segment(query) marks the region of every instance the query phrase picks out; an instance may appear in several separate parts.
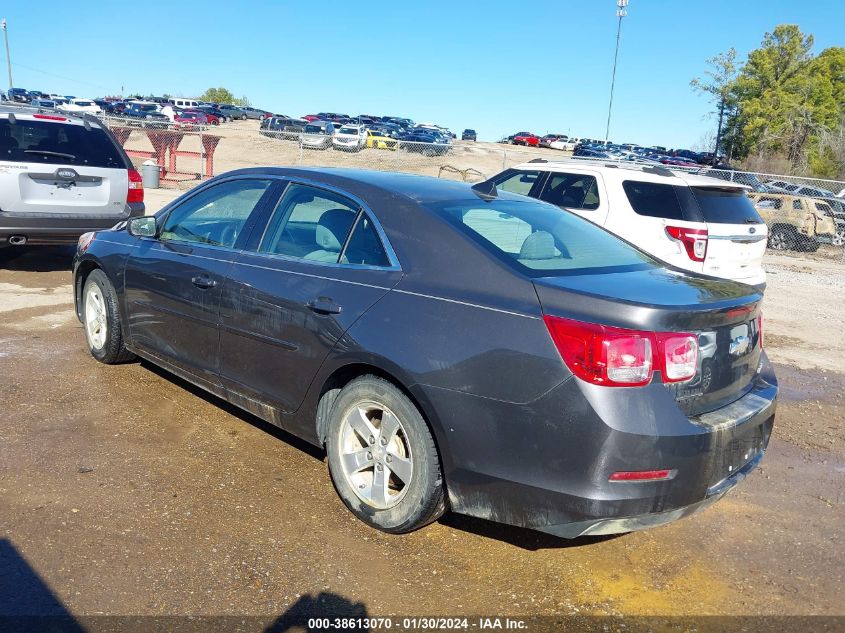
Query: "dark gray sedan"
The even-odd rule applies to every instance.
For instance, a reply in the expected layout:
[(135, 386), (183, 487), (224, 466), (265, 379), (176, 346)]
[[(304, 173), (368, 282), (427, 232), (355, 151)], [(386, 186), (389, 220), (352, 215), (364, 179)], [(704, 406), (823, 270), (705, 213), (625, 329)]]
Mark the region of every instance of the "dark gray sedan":
[(347, 508), (369, 525), (388, 532), (407, 532), (434, 521), (445, 509), (568, 537), (623, 532), (663, 524), (707, 506), (754, 470), (767, 446), (773, 423), (778, 384), (763, 351), (759, 295), (752, 287), (672, 269), (572, 213), (532, 199), (497, 191), (489, 182), (477, 186), (410, 175), (335, 169), (243, 169), (214, 178), (178, 198), (153, 217), (139, 218), (81, 238), (74, 264), (75, 303), (92, 355), (103, 363), (118, 363), (140, 356), (326, 450), (332, 479)]

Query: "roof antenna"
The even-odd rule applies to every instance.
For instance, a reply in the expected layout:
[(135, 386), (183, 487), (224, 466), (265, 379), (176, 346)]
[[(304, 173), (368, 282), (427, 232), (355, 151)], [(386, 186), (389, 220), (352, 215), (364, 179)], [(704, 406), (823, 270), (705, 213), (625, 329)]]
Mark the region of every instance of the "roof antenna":
[(471, 189), (476, 195), (483, 200), (492, 200), (497, 198), (498, 194), (495, 182), (491, 180), (486, 180), (471, 186)]

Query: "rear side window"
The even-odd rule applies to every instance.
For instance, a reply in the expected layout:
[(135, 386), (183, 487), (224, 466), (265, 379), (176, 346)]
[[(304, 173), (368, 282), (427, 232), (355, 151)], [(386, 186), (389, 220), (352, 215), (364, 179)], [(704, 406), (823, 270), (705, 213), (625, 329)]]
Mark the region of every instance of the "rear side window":
[(699, 221), (688, 202), (689, 194), (686, 187), (681, 187), (667, 184), (628, 180), (623, 182), (623, 188), (631, 206), (638, 215), (661, 218), (670, 220)]
[(580, 174), (553, 173), (550, 176), (539, 197), (546, 202), (567, 208), (573, 209), (594, 210), (598, 208), (600, 202), (596, 177)]
[(389, 266), (390, 262), (387, 256), (371, 219), (363, 212), (359, 217), (358, 221), (353, 230), (342, 256), (341, 263), (385, 267)]
[(18, 162), (39, 163), (124, 169), (128, 167), (118, 149), (105, 131), (92, 125), (87, 131), (83, 125), (66, 124), (52, 121), (28, 120), (18, 117), (15, 124), (11, 124), (8, 119), (0, 119), (0, 160)]
[(783, 207), (783, 200), (779, 198), (763, 196), (756, 201), (755, 205), (760, 208), (764, 208), (779, 210)]
[(704, 220), (708, 223), (725, 224), (763, 224), (763, 222), (744, 190), (728, 188), (704, 187), (689, 187), (697, 203)]

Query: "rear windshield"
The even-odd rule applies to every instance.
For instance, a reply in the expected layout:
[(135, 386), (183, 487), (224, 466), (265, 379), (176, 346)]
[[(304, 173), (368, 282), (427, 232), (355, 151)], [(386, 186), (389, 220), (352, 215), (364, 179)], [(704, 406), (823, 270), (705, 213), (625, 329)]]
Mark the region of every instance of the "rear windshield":
[(704, 187), (690, 187), (691, 191), (699, 207), (704, 219), (707, 223), (728, 224), (762, 224), (763, 222), (744, 190)]
[(478, 242), (492, 254), (523, 272), (535, 277), (555, 275), (616, 272), (646, 268), (658, 263), (649, 256), (590, 222), (562, 209), (528, 199), (524, 201), (502, 200), (483, 201), (473, 200), (452, 201), (436, 204), (433, 208), (459, 229)]
[(15, 124), (11, 124), (8, 119), (0, 119), (0, 160), (4, 161), (68, 165), (126, 169), (127, 165), (122, 155), (105, 131), (93, 125), (87, 131), (83, 125), (73, 125), (47, 121), (28, 120), (18, 117)]
[(639, 181), (623, 181), (623, 188), (634, 211), (639, 215), (664, 219), (723, 224), (762, 224), (763, 222), (744, 190), (732, 188), (704, 187), (691, 187)]

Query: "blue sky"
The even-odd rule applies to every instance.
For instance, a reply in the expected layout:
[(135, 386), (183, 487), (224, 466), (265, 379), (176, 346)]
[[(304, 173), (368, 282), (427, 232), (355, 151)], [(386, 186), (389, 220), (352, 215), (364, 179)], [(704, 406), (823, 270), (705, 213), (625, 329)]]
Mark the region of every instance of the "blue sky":
[[(262, 108), (296, 116), (318, 111), (385, 114), (445, 125), (459, 133), (464, 127), (474, 127), (485, 141), (525, 129), (536, 133), (557, 132), (599, 138), (604, 136), (616, 29), (615, 0), (536, 0), (531, 2), (458, 0), (276, 1), (193, 0), (125, 2), (4, 0), (0, 13), (8, 19), (14, 83), (19, 87), (89, 97), (129, 92), (196, 96), (211, 86), (224, 86)], [(689, 89), (690, 79), (703, 73), (706, 59), (734, 45), (743, 59), (778, 23), (793, 23), (816, 37), (815, 53), (828, 46), (845, 45), (845, 4), (838, 0), (630, 0), (629, 15), (624, 20), (610, 137), (617, 141), (680, 147), (697, 145), (714, 123), (709, 102)], [(8, 87), (4, 71), (0, 86)]]

